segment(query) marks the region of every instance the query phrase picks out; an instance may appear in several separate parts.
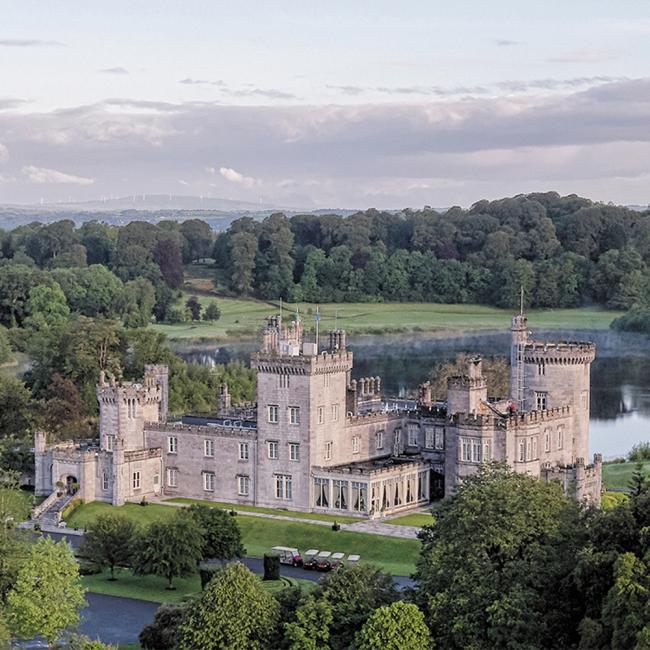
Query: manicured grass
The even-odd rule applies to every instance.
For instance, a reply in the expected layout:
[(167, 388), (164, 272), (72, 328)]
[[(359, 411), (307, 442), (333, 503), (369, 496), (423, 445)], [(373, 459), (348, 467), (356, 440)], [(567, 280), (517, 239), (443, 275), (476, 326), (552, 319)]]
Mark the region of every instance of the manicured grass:
[[(623, 463), (608, 463), (603, 465), (603, 484), (606, 490), (628, 490), (630, 481), (635, 470), (637, 464), (633, 462), (627, 462)], [(643, 467), (646, 476), (650, 478), (650, 462), (644, 462)]]
[[(320, 306), (322, 332), (334, 327), (344, 328), (351, 333), (463, 331), (475, 330), (504, 329), (509, 328), (512, 309), (501, 309), (478, 305), (448, 305), (425, 303), (333, 303)], [(279, 303), (245, 299), (217, 298), (222, 314), (220, 320), (212, 323), (198, 322), (173, 325), (159, 324), (152, 327), (166, 333), (171, 339), (222, 339), (255, 335), (262, 328), (266, 317), (278, 311)], [(530, 322), (537, 328), (594, 329), (607, 329), (614, 318), (621, 313), (594, 308), (534, 310), (528, 312)], [(291, 304), (285, 303), (286, 315), (292, 315), (298, 310), (308, 328), (313, 326), (316, 306), (308, 303)], [(199, 299), (204, 305), (211, 301), (213, 297), (198, 295)], [(186, 300), (189, 294), (184, 294), (182, 300)]]
[(179, 602), (188, 596), (200, 591), (200, 579), (198, 574), (187, 578), (174, 578), (174, 590), (166, 590), (167, 580), (161, 577), (152, 575), (142, 576), (135, 576), (130, 569), (117, 569), (115, 573), (117, 580), (113, 581), (108, 580), (108, 571), (96, 575), (82, 576), (82, 584), (89, 592), (164, 603), (174, 603)]
[(259, 513), (285, 516), (297, 519), (309, 519), (329, 522), (348, 523), (353, 523), (364, 519), (341, 515), (331, 515), (323, 513), (310, 513), (296, 512), (275, 508), (258, 507), (247, 505), (230, 504), (223, 502), (216, 502), (178, 497), (167, 499), (165, 501), (190, 505), (197, 504), (213, 507), (217, 507), (238, 512), (254, 512)]
[(345, 531), (335, 532), (328, 527), (312, 524), (264, 519), (239, 515), (238, 520), (248, 555), (260, 557), (273, 546), (280, 545), (296, 547), (304, 552), (310, 548), (361, 555), (362, 561), (374, 564), (395, 575), (410, 575), (414, 570), (420, 547), (420, 541)]
[(387, 519), (384, 523), (405, 526), (415, 526), (420, 527), (431, 524), (433, 523), (434, 519), (432, 515), (427, 513), (416, 513), (412, 514), (406, 515), (392, 519)]
[[(362, 561), (372, 563), (396, 575), (409, 575), (413, 572), (420, 545), (417, 540), (404, 539), (345, 531), (333, 531), (330, 527), (312, 524), (238, 515), (237, 520), (241, 530), (243, 542), (250, 556), (261, 557), (274, 546), (292, 546), (304, 551), (311, 548), (361, 555)], [(146, 524), (158, 518), (172, 516), (174, 507), (155, 504), (151, 504), (145, 507), (135, 504), (128, 504), (115, 508), (107, 504), (95, 502), (83, 505), (72, 514), (68, 521), (68, 526), (83, 528), (99, 514), (111, 511), (121, 512), (140, 524)]]
[[(82, 582), (85, 588), (90, 592), (162, 603), (177, 603), (192, 595), (199, 593), (201, 589), (199, 574), (186, 578), (174, 578), (174, 590), (166, 590), (167, 580), (157, 576), (135, 576), (129, 569), (117, 569), (116, 574), (117, 580), (111, 582), (107, 579), (109, 575), (108, 571), (96, 575), (82, 576)], [(276, 593), (291, 585), (298, 585), (305, 591), (313, 589), (315, 583), (307, 580), (282, 577), (279, 581), (261, 581), (264, 588), (271, 593)]]

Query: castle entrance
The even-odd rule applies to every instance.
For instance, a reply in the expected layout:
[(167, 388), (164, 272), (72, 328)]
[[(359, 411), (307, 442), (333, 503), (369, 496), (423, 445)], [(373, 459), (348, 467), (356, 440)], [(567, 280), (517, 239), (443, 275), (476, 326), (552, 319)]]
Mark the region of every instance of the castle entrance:
[(72, 475), (68, 475), (65, 482), (66, 486), (66, 493), (70, 495), (74, 495), (78, 491), (79, 487), (78, 481), (76, 477)]

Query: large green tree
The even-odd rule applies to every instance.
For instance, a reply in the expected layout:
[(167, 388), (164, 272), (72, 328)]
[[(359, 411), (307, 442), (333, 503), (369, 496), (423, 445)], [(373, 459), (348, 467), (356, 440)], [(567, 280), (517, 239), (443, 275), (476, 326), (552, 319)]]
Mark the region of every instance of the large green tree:
[(117, 513), (106, 513), (98, 516), (87, 528), (80, 551), (81, 555), (102, 568), (109, 567), (111, 575), (110, 579), (114, 581), (114, 570), (116, 566), (128, 566), (132, 559), (134, 541), (137, 535), (137, 528), (134, 522), (125, 516)]
[(165, 578), (168, 582), (168, 589), (173, 589), (173, 582), (174, 578), (186, 576), (195, 572), (200, 559), (203, 545), (203, 532), (191, 514), (184, 510), (177, 510), (169, 519), (161, 521), (154, 521), (137, 537), (132, 560), (134, 571), (137, 575), (154, 574)]
[(236, 520), (229, 512), (220, 508), (201, 505), (192, 505), (188, 510), (203, 532), (202, 559), (216, 559), (222, 562), (242, 557), (246, 552), (241, 540), (241, 532)]
[(332, 608), (328, 601), (324, 599), (310, 598), (298, 608), (294, 620), (285, 625), (285, 639), (290, 650), (329, 650), (330, 632), (329, 628), (333, 621)]
[(370, 565), (358, 565), (349, 567), (342, 567), (324, 577), (316, 591), (316, 596), (328, 601), (332, 609), (333, 621), (330, 628), (330, 642), (333, 650), (343, 650), (349, 647), (355, 635), (376, 608), (392, 603), (398, 596), (391, 576)]
[(188, 613), (181, 627), (179, 649), (184, 650), (220, 650), (226, 648), (230, 650), (266, 650), (278, 624), (278, 605), (273, 596), (263, 588), (259, 579), (242, 564), (234, 563), (224, 568), (212, 579), (197, 601), (191, 605)]
[(514, 473), (504, 465), (493, 463), (480, 466), (477, 473), (463, 481), (437, 511), (434, 523), (421, 532), (422, 550), (416, 573), (418, 602), (423, 609), (428, 624), (438, 643), (444, 648), (546, 648), (571, 647), (577, 643), (577, 625), (584, 612), (584, 605), (571, 578), (578, 556), (587, 539), (578, 504), (563, 495), (560, 484), (543, 482), (523, 474)]
[(19, 638), (28, 639), (41, 634), (51, 646), (64, 631), (78, 625), (80, 619), (79, 610), (85, 605), (84, 592), (79, 575), (78, 565), (70, 548), (66, 542), (55, 543), (51, 538), (45, 536), (30, 548), (28, 558), (19, 571), (15, 585), (7, 597), (7, 610), (9, 627), (13, 635)]
[(354, 646), (356, 650), (429, 650), (431, 643), (429, 630), (425, 623), (423, 614), (415, 604), (399, 601), (387, 606), (381, 607), (375, 610), (356, 636)]

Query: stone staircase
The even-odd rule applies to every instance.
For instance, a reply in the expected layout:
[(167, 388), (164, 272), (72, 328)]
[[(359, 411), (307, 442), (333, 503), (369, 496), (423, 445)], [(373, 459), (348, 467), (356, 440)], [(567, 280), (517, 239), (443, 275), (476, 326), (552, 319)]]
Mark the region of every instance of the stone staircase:
[(55, 492), (46, 499), (38, 508), (34, 510), (33, 518), (39, 521), (41, 525), (57, 527), (61, 520), (62, 513), (65, 507), (79, 495), (62, 494), (60, 496)]

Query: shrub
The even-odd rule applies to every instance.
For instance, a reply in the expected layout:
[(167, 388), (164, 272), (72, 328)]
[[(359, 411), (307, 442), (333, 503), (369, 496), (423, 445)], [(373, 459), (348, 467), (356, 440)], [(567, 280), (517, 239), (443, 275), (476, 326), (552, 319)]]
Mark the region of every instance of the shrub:
[(279, 555), (275, 554), (264, 554), (264, 580), (280, 580), (280, 559)]

